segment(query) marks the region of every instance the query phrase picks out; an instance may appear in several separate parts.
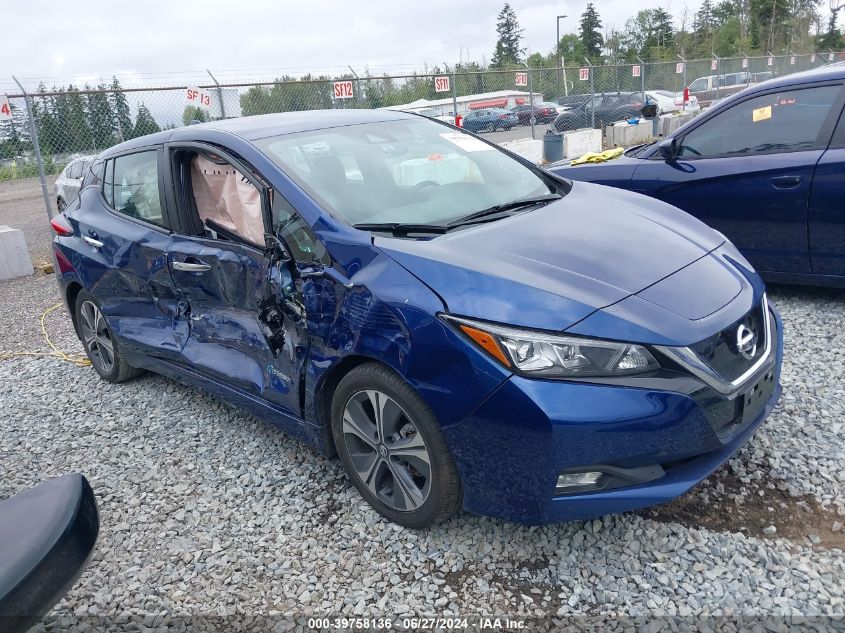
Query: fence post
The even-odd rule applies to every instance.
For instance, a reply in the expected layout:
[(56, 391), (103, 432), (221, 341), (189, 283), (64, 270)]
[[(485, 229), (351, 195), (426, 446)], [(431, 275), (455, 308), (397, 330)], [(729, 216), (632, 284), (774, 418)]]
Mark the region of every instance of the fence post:
[(222, 89), (219, 83), (211, 72), (207, 68), (207, 72), (211, 78), (214, 82), (217, 88), (218, 98), (220, 103), (221, 119), (226, 119), (225, 107), (223, 97)]
[(39, 172), (39, 177), (44, 201), (48, 216), (48, 220), (52, 220), (52, 211), (44, 167), (44, 163), (42, 158), (34, 116), (31, 97), (17, 78), (13, 76), (11, 76), (20, 89), (24, 96), (27, 110), (29, 126), (35, 155)]
[(531, 126), (531, 134), (532, 140), (536, 140), (535, 131), (535, 120), (533, 98), (533, 85), (531, 69), (526, 63), (529, 92), (530, 118)]
[(679, 59), (681, 59), (683, 65), (682, 80), (682, 88), (681, 92), (682, 96), (682, 111), (686, 112), (686, 100), (684, 100), (684, 94), (686, 90), (687, 84), (687, 63), (685, 58), (680, 54), (676, 54)]
[(594, 78), (594, 73), (593, 66), (589, 59), (584, 58), (589, 70), (590, 81), (591, 97), (590, 103), (591, 115), (591, 126), (595, 129), (595, 101)]
[(457, 95), (456, 74), (454, 70), (452, 73), (452, 90), (453, 110), (453, 114), (455, 118), (455, 123), (457, 126), (457, 118), (458, 114), (457, 109)]
[(716, 62), (715, 74), (716, 92), (716, 100), (719, 100), (719, 95), (721, 84), (719, 77), (721, 66), (721, 61), (719, 57), (713, 53), (712, 55)]
[(356, 100), (359, 107), (361, 107), (363, 103), (363, 96), (361, 92), (361, 84), (360, 79), (358, 75), (354, 69), (349, 64), (348, 67), (354, 76), (356, 81)]
[(644, 106), (646, 105), (645, 84), (645, 63), (638, 55), (636, 58), (640, 66), (641, 89), (642, 97), (642, 101)]

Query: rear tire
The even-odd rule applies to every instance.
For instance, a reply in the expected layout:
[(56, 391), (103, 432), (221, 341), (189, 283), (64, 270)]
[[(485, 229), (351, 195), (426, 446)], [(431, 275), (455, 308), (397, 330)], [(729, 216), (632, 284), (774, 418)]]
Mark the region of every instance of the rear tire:
[(490, 123), (486, 128), (486, 131), (490, 133), (491, 133), (495, 132), (497, 128), (495, 124), (494, 123)]
[(80, 290), (76, 298), (75, 311), (77, 331), (94, 370), (107, 382), (118, 383), (136, 377), (144, 371), (133, 367), (126, 362), (95, 298), (85, 290)]
[(60, 197), (58, 197), (56, 202), (57, 204), (57, 209), (59, 213), (63, 212), (67, 205), (66, 204), (64, 200)]
[(433, 412), (417, 393), (394, 371), (376, 363), (368, 363), (352, 369), (338, 384), (332, 399), (331, 416), (332, 433), (341, 463), (347, 474), (363, 498), (380, 514), (392, 522), (414, 529), (428, 527), (452, 515), (462, 506), (462, 492), (457, 468)]

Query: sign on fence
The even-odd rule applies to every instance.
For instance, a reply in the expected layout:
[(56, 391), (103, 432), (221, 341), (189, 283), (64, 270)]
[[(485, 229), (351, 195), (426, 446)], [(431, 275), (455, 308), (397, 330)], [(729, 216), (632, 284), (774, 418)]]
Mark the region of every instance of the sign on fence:
[(435, 92), (439, 93), (444, 92), (450, 92), (450, 78), (447, 76), (438, 76), (434, 78), (434, 84)]
[(768, 57), (767, 63), (769, 67), (772, 67), (773, 65), (773, 57)]
[(828, 61), (831, 62), (833, 62), (835, 58), (835, 57), (834, 53), (829, 53), (828, 57)]
[(0, 95), (0, 121), (5, 120), (12, 120), (12, 113), (10, 103), (8, 97), (5, 95)]
[(633, 65), (632, 68), (632, 77), (640, 77), (641, 75), (641, 66), (639, 65)]
[(790, 59), (790, 65), (795, 65), (796, 63), (796, 58), (795, 56), (791, 56)]
[(679, 61), (676, 65), (676, 74), (683, 74), (684, 70), (684, 63)]
[(811, 54), (810, 61), (811, 63), (815, 63), (816, 56), (814, 53), (812, 56)]
[(515, 85), (518, 86), (524, 87), (528, 85), (528, 73), (524, 72), (515, 72)]
[(749, 62), (748, 58), (743, 58), (742, 63), (742, 68), (747, 70)]
[(712, 61), (711, 59), (711, 70), (715, 71), (718, 67), (718, 61), (717, 59), (713, 59)]
[(189, 105), (206, 109), (210, 109), (211, 100), (211, 96), (209, 92), (195, 86), (189, 86), (186, 90), (186, 100)]
[(579, 80), (584, 81), (590, 80), (589, 79), (590, 73), (590, 69), (588, 68), (579, 68)]
[(344, 99), (353, 97), (353, 81), (345, 81), (333, 82), (333, 94), (336, 99)]

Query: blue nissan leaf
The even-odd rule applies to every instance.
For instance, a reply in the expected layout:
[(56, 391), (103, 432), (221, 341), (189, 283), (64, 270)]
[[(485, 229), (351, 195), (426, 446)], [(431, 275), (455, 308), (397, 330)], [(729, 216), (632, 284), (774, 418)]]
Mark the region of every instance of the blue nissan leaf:
[(128, 141), (100, 154), (86, 173), (80, 194), (53, 223), (59, 286), (94, 370), (106, 381), (122, 382), (147, 369), (197, 386), (241, 407), (339, 461), (363, 499), (390, 521), (418, 529), (461, 509), (530, 524), (587, 518), (668, 501), (698, 483), (743, 445), (772, 410), (780, 394), (782, 324), (752, 266), (723, 235), (666, 203), (624, 191), (560, 178), (463, 130), (407, 112), (342, 110), (275, 114), (184, 127)]

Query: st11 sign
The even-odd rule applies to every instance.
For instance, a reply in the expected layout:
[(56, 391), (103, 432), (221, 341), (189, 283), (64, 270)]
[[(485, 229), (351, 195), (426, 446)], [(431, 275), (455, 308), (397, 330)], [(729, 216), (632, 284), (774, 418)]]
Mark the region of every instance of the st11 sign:
[(524, 72), (515, 72), (515, 85), (520, 87), (524, 87), (528, 85), (528, 73)]
[(8, 97), (5, 95), (0, 95), (0, 121), (5, 120), (12, 120), (12, 113), (10, 103)]
[(209, 92), (196, 86), (189, 86), (186, 90), (186, 101), (188, 105), (210, 110), (211, 104), (211, 96)]
[(435, 92), (439, 93), (446, 92), (450, 92), (450, 78), (447, 76), (438, 76), (434, 78), (434, 84)]
[(338, 82), (334, 82), (333, 87), (333, 94), (336, 99), (341, 99), (352, 98), (354, 94), (353, 91), (353, 81), (340, 81)]

